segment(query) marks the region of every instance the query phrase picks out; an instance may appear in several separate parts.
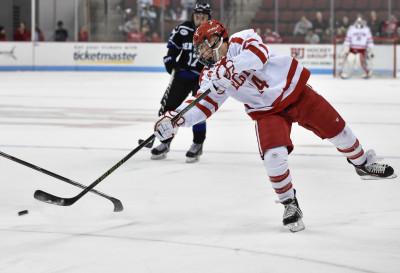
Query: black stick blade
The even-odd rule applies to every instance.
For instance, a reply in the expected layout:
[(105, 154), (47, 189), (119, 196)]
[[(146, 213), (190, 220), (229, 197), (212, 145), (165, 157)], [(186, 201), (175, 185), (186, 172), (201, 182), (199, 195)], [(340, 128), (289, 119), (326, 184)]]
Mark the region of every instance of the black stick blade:
[[(151, 141), (144, 146), (144, 147), (148, 148), (152, 148), (155, 140), (153, 137), (152, 141)], [(140, 145), (145, 141), (143, 139), (139, 139), (138, 142), (139, 146)]]
[(36, 190), (34, 194), (34, 198), (40, 201), (60, 206), (68, 206), (74, 204), (66, 201), (70, 199), (61, 198), (59, 197), (48, 193), (40, 190)]
[(112, 203), (113, 201), (114, 207), (114, 212), (118, 212), (123, 211), (124, 208), (121, 201), (115, 198), (111, 198)]
[[(51, 204), (61, 206), (69, 206), (73, 204), (78, 199), (74, 198), (61, 198), (57, 196), (48, 193), (40, 190), (36, 190), (34, 194), (34, 198), (40, 201)], [(121, 201), (115, 198), (110, 198), (114, 206), (114, 212), (118, 212), (123, 211), (124, 208)]]

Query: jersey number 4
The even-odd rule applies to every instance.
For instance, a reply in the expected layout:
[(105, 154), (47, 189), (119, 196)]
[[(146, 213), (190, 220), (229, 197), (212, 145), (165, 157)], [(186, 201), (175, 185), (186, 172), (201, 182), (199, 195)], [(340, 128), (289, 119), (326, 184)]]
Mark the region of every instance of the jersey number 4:
[[(234, 87), (238, 90), (245, 82), (247, 78), (250, 74), (245, 72), (242, 74), (243, 73), (240, 74), (234, 73), (231, 80)], [(269, 88), (269, 86), (266, 81), (259, 78), (254, 75), (253, 75), (251, 79), (251, 83), (256, 87), (261, 94), (268, 88)]]
[(265, 89), (269, 88), (269, 86), (265, 80), (262, 80), (257, 77), (254, 75), (253, 74), (251, 81), (252, 79), (252, 84), (253, 82), (255, 86), (256, 86), (260, 93), (262, 93), (266, 90)]

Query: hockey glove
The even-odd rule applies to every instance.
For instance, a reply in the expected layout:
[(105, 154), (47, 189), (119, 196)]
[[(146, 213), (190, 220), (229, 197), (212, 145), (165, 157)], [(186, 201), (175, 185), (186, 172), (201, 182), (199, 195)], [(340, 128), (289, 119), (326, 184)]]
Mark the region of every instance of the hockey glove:
[(179, 118), (175, 123), (172, 123), (172, 118), (176, 116), (178, 113), (174, 111), (167, 111), (156, 123), (154, 129), (154, 133), (157, 138), (161, 141), (167, 140), (174, 137), (178, 131), (178, 127), (182, 125), (185, 121), (183, 117)]
[(212, 71), (211, 80), (213, 84), (214, 88), (211, 88), (213, 92), (220, 94), (224, 93), (226, 89), (230, 87), (231, 85), (231, 79), (234, 72), (234, 65), (232, 61), (227, 59), (228, 58), (224, 57), (222, 59), (215, 64)]
[(173, 69), (175, 69), (176, 65), (176, 61), (174, 57), (170, 56), (169, 57), (168, 55), (163, 58), (165, 67), (168, 73), (171, 74)]

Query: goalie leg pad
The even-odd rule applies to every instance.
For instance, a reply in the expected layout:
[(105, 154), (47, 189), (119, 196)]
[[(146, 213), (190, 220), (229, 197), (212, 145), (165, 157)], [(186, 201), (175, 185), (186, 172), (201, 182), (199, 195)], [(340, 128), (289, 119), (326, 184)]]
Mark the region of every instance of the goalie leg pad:
[(372, 64), (372, 60), (368, 59), (367, 54), (366, 52), (362, 52), (361, 54), (360, 52), (360, 64), (363, 71), (364, 71), (363, 78), (368, 78), (370, 77), (372, 73), (371, 74)]
[(350, 78), (352, 75), (357, 62), (356, 54), (350, 52), (346, 54), (343, 61), (341, 74), (340, 76), (345, 79), (348, 78)]

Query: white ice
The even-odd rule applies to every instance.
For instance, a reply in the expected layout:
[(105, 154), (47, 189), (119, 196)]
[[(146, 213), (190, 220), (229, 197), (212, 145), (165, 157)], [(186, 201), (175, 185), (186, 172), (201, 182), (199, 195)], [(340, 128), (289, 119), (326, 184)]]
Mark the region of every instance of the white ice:
[[(111, 201), (89, 193), (71, 207), (61, 207), (40, 202), (33, 198), (33, 192), (38, 189), (69, 198), (76, 195), (80, 189), (1, 157), (0, 170), (0, 273), (79, 273), (83, 272), (184, 273), (389, 272), (400, 273), (400, 179), (380, 181), (363, 181), (328, 142), (295, 125), (292, 133), (295, 149), (289, 162), (307, 230), (293, 234), (281, 227), (282, 205), (274, 203), (276, 198), (259, 157), (253, 122), (246, 115), (241, 104), (231, 99), (208, 122), (208, 132), (203, 155), (199, 163), (185, 164), (185, 153), (192, 141), (191, 129), (181, 128), (166, 161), (151, 161), (149, 150), (142, 150), (98, 185), (96, 189), (120, 199), (126, 208), (123, 212), (113, 213)], [(92, 182), (137, 146), (138, 139), (150, 137), (161, 97), (169, 79), (168, 74), (134, 73), (4, 73), (0, 74), (0, 150), (86, 185)], [(325, 76), (313, 76), (310, 83), (336, 107), (351, 126), (366, 149), (372, 148), (399, 172), (400, 168), (400, 80), (377, 79), (367, 80), (356, 79), (344, 81)], [(28, 208), (29, 214), (18, 217), (17, 212)]]

